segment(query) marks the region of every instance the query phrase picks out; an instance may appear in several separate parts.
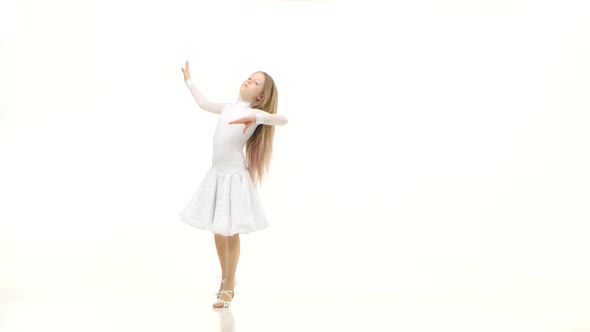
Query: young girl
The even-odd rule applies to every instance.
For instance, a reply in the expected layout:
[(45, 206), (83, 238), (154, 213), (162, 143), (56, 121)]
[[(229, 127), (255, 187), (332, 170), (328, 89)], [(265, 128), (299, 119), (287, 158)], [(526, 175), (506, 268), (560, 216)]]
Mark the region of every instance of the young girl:
[[(287, 124), (286, 116), (276, 114), (278, 94), (274, 81), (269, 75), (263, 72), (256, 72), (243, 83), (240, 88), (239, 99), (234, 103), (214, 103), (207, 100), (197, 89), (191, 80), (188, 60), (182, 69), (186, 84), (199, 106), (204, 110), (220, 115), (213, 139), (213, 151), (212, 166), (191, 199), (181, 213), (181, 220), (197, 228), (210, 230), (214, 235), (216, 248), (222, 271), (222, 282), (213, 308), (228, 308), (234, 295), (235, 277), (240, 251), (239, 233), (250, 233), (266, 228), (268, 224), (255, 184), (259, 185), (268, 169), (272, 148), (274, 126)], [(243, 151), (245, 145), (246, 151), (245, 157)]]

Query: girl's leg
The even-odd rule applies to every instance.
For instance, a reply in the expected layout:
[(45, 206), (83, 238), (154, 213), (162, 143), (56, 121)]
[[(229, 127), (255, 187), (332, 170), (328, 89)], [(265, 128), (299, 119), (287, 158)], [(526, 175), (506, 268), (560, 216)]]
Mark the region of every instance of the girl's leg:
[(228, 246), (228, 237), (217, 234), (215, 234), (215, 243), (221, 267), (222, 275), (222, 283), (219, 290), (220, 292), (222, 289), (224, 280), (226, 280), (228, 276), (227, 270), (228, 264), (227, 265), (228, 259), (227, 260)]
[(239, 259), (240, 253), (240, 241), (239, 234), (236, 234), (227, 238), (228, 242), (227, 251), (227, 268), (226, 285), (225, 290), (231, 290), (233, 291), (235, 283), (235, 276)]
[[(224, 249), (226, 254), (225, 258), (225, 269), (224, 278), (225, 282), (221, 286), (221, 290), (217, 302), (213, 304), (213, 308), (220, 308), (224, 307), (223, 302), (218, 301), (230, 301), (233, 299), (235, 282), (235, 276), (240, 253), (240, 243), (239, 234), (233, 235), (235, 236), (224, 237), (224, 239), (218, 241), (220, 242), (225, 241), (227, 246)], [(221, 255), (220, 260), (221, 262)]]

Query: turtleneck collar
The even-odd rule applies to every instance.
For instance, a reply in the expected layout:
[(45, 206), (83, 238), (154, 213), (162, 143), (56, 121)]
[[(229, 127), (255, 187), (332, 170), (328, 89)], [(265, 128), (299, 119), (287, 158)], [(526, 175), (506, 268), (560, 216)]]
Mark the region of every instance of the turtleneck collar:
[(251, 103), (240, 99), (238, 99), (236, 103), (236, 104), (241, 105), (247, 106), (250, 107), (251, 105)]

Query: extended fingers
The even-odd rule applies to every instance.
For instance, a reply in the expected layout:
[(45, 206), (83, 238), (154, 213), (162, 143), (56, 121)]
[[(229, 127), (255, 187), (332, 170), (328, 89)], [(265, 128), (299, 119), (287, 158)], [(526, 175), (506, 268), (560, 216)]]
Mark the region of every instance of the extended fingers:
[(228, 123), (228, 124), (232, 125), (233, 124), (244, 124), (245, 126), (243, 132), (244, 134), (253, 124), (253, 122), (246, 119), (238, 119), (240, 120), (235, 120)]

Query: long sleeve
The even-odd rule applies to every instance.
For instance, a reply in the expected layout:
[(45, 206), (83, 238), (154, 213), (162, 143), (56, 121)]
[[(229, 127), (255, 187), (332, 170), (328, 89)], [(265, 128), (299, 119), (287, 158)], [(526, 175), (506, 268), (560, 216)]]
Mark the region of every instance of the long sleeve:
[(283, 115), (277, 114), (270, 114), (266, 112), (262, 111), (256, 114), (256, 123), (259, 124), (275, 126), (288, 124), (288, 122), (287, 118)]
[(185, 82), (195, 100), (199, 106), (201, 108), (212, 113), (220, 114), (224, 104), (220, 103), (216, 103), (208, 101), (200, 92), (196, 87), (192, 80), (188, 80)]

